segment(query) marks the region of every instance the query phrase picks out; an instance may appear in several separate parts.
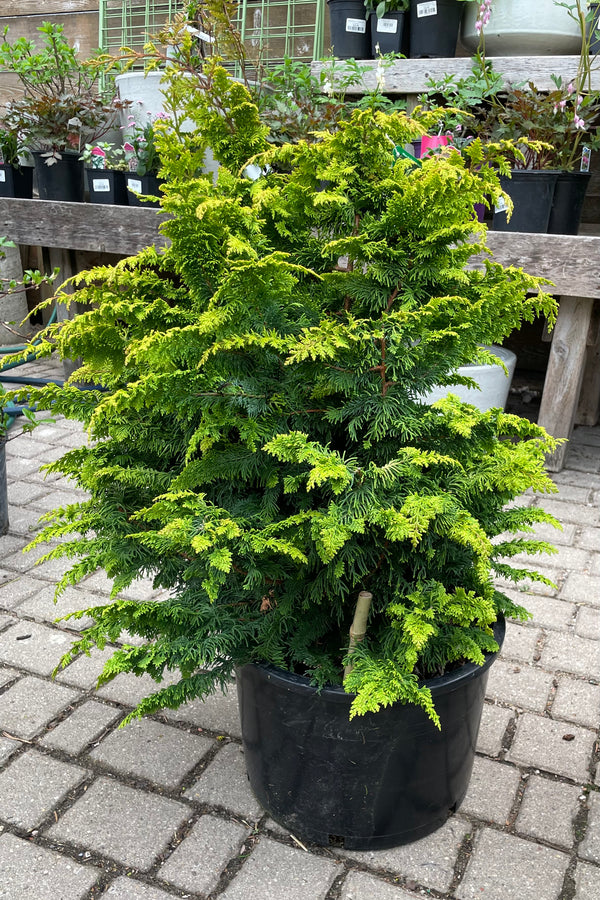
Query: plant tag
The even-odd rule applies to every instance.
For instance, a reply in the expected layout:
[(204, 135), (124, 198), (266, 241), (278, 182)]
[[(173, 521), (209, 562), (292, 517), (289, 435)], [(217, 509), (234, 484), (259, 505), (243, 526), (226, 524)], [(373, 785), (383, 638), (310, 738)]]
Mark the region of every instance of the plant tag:
[(364, 19), (346, 18), (345, 31), (351, 33), (355, 33), (366, 34), (366, 22)]
[(421, 18), (426, 17), (437, 15), (438, 10), (437, 7), (437, 0), (430, 0), (430, 2), (425, 2), (417, 3), (416, 10), (417, 8), (417, 18)]
[(500, 197), (497, 202), (494, 208), (494, 212), (499, 213), (506, 212), (507, 208), (507, 204), (504, 198)]
[(377, 18), (377, 25), (376, 29), (378, 33), (385, 33), (396, 34), (398, 29), (398, 19), (382, 18)]
[(580, 169), (581, 172), (589, 172), (590, 168), (591, 160), (591, 148), (587, 146), (583, 146), (582, 151)]
[(0, 169), (0, 183), (5, 183), (6, 181), (6, 172), (4, 169)]
[(104, 178), (93, 178), (92, 181), (93, 190), (96, 192), (110, 192), (110, 183), (108, 179)]
[(142, 193), (142, 183), (140, 179), (127, 178), (127, 188), (138, 193)]

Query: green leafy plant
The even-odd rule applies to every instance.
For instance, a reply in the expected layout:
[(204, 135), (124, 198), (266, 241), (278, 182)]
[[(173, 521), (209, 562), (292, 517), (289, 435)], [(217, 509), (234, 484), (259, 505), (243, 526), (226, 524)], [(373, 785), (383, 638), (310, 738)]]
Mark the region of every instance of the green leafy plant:
[(379, 0), (379, 2), (375, 2), (375, 0), (365, 0), (365, 6), (367, 17), (373, 12), (379, 18), (383, 18), (387, 12), (402, 11), (408, 10), (410, 5), (410, 0)]
[[(164, 232), (171, 244), (162, 253), (150, 248), (130, 259), (77, 276), (63, 302), (81, 301), (88, 311), (50, 328), (39, 354), (55, 346), (64, 357), (84, 359), (76, 378), (102, 387), (81, 393), (75, 385), (49, 386), (36, 393), (37, 405), (81, 421), (95, 440), (46, 467), (74, 478), (90, 499), (50, 513), (40, 541), (55, 541), (45, 557), (74, 560), (58, 591), (103, 567), (114, 582), (112, 601), (85, 611), (96, 621), (76, 641), (68, 658), (118, 640), (124, 631), (143, 638), (143, 644), (124, 643), (105, 664), (100, 684), (121, 672), (148, 673), (159, 682), (170, 671), (182, 677), (141, 702), (134, 716), (178, 705), (227, 683), (236, 664), (262, 660), (306, 674), (318, 685), (338, 682), (354, 693), (353, 715), (396, 702), (415, 702), (437, 717), (423, 679), (468, 660), (480, 663), (495, 646), (491, 627), (500, 614), (525, 617), (526, 612), (494, 587), (493, 576), (541, 578), (510, 559), (551, 548), (530, 533), (537, 522), (555, 521), (540, 509), (511, 504), (524, 490), (554, 491), (542, 463), (557, 444), (541, 427), (497, 409), (483, 413), (451, 396), (428, 407), (421, 396), (435, 384), (473, 383), (455, 374), (459, 364), (490, 356), (480, 349), (542, 313), (552, 320), (556, 305), (537, 279), (486, 258), (485, 227), (473, 220), (473, 203), (496, 202), (502, 192), (493, 165), (506, 172), (505, 145), (485, 147), (476, 139), (460, 153), (453, 148), (419, 166), (391, 153), (421, 134), (430, 122), (375, 109), (356, 110), (331, 133), (322, 131), (315, 141), (273, 147), (247, 90), (213, 62), (204, 73), (212, 91), (193, 112), (222, 167), (216, 185), (206, 176), (193, 177), (197, 140), (161, 127), (157, 136), (166, 182)], [(348, 632), (357, 596), (362, 589), (373, 594), (365, 640), (348, 650)], [(123, 600), (118, 593), (140, 576), (150, 576), (167, 594), (161, 602)], [(268, 174), (251, 183), (242, 173), (250, 160)]]
[(27, 155), (27, 150), (19, 132), (8, 126), (4, 121), (0, 120), (0, 156), (3, 164), (12, 166), (16, 168), (20, 168), (22, 158)]
[(86, 144), (82, 151), (80, 159), (84, 161), (88, 167), (98, 169), (111, 169), (125, 171), (127, 168), (127, 161), (125, 157), (125, 152), (124, 147), (111, 142), (100, 142), (96, 144)]
[(161, 162), (156, 143), (156, 121), (167, 121), (167, 116), (160, 114), (155, 117), (149, 116), (146, 122), (142, 125), (135, 121), (134, 117), (130, 115), (127, 131), (127, 135), (123, 145), (126, 164), (140, 176), (148, 174), (157, 174), (161, 166)]

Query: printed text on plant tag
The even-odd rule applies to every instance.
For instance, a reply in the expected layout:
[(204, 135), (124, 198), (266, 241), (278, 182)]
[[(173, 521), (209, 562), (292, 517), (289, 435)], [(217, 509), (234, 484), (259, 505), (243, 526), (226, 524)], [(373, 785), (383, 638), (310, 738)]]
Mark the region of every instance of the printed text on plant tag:
[(366, 33), (366, 21), (362, 19), (348, 18), (346, 20), (346, 32), (357, 33), (363, 34)]
[(430, 2), (417, 3), (417, 18), (420, 18), (437, 15), (437, 0), (430, 0)]

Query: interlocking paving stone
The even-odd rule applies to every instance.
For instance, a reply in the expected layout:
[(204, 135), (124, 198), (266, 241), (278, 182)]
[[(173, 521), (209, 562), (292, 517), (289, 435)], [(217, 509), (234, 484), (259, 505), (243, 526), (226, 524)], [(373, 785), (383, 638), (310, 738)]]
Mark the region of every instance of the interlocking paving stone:
[(538, 554), (531, 556), (527, 554), (517, 554), (512, 559), (513, 564), (517, 563), (531, 570), (536, 570), (538, 562), (545, 567), (553, 569), (572, 569), (581, 570), (590, 565), (592, 552), (579, 548), (557, 544), (554, 552), (550, 554), (546, 553)]
[(47, 496), (52, 496), (53, 492), (46, 486), (42, 483), (20, 481), (15, 483), (9, 484), (7, 490), (9, 503), (14, 504), (28, 504), (35, 499)]
[(456, 896), (462, 900), (515, 900), (557, 900), (569, 862), (569, 857), (560, 851), (534, 844), (521, 838), (484, 828), (476, 837), (474, 849), (463, 879), (456, 892)]
[(22, 676), (20, 673), (13, 669), (5, 668), (0, 668), (0, 688), (12, 681)]
[(190, 815), (189, 809), (179, 802), (122, 785), (111, 779), (102, 777), (98, 779), (78, 801), (62, 815), (57, 824), (51, 827), (47, 835), (53, 840), (65, 841), (101, 854), (125, 865), (144, 870), (150, 868), (158, 854), (162, 852), (177, 830)]
[(351, 871), (343, 885), (341, 896), (341, 900), (416, 900), (417, 895), (407, 892), (400, 888), (364, 872)]
[(262, 838), (240, 871), (220, 897), (224, 900), (264, 900), (265, 897), (289, 900), (323, 900), (340, 869), (340, 864), (332, 861), (310, 856), (302, 850), (291, 848), (267, 839)]
[(8, 533), (1, 537), (2, 557), (4, 564), (4, 559), (15, 552), (21, 553), (28, 542), (23, 536)]
[[(151, 578), (140, 578), (135, 581), (128, 587), (119, 592), (118, 596), (126, 599), (139, 600), (145, 601), (155, 599), (165, 594), (161, 589), (154, 589)], [(86, 589), (110, 594), (113, 587), (113, 580), (108, 577), (104, 571), (99, 571), (86, 578), (82, 584)]]
[(528, 780), (516, 824), (516, 830), (520, 833), (559, 845), (568, 849), (572, 847), (574, 839), (574, 820), (578, 811), (581, 788), (533, 775)]
[(14, 753), (22, 747), (21, 741), (0, 737), (0, 765), (4, 764)]
[(552, 708), (552, 717), (556, 719), (563, 719), (596, 729), (600, 723), (600, 685), (595, 685), (588, 682), (573, 679), (564, 676), (558, 678), (559, 683), (555, 699)]
[(167, 719), (192, 723), (202, 728), (216, 732), (223, 732), (234, 737), (241, 737), (241, 729), (235, 685), (232, 685), (225, 695), (220, 690), (202, 700), (195, 700), (187, 703), (174, 710), (165, 709), (163, 713)]
[(569, 574), (561, 590), (561, 597), (568, 601), (585, 603), (596, 607), (600, 606), (600, 577), (582, 573), (576, 570)]
[(27, 599), (31, 597), (41, 590), (47, 587), (47, 583), (38, 579), (33, 578), (27, 575), (18, 576), (12, 575), (10, 580), (3, 583), (0, 587), (0, 608), (9, 609), (13, 609)]
[(583, 525), (600, 526), (600, 508), (591, 504), (584, 504), (574, 503), (546, 498), (540, 500), (539, 505), (552, 515), (556, 517), (561, 523), (571, 522), (577, 525)]
[(100, 870), (94, 867), (80, 865), (68, 858), (19, 838), (9, 833), (0, 835), (0, 900), (72, 900), (84, 900), (100, 876)]
[[(532, 568), (538, 573), (549, 579), (551, 583), (549, 584), (527, 577), (520, 581), (518, 594), (522, 594), (521, 599), (516, 601), (521, 605), (526, 606), (529, 596), (533, 594), (550, 597), (555, 597), (564, 578), (563, 573), (554, 568), (547, 568), (540, 564), (537, 564), (533, 567), (530, 564), (527, 568)], [(500, 590), (507, 592), (514, 589), (514, 582), (499, 578), (495, 579)]]
[(600, 672), (600, 643), (568, 634), (562, 634), (555, 631), (547, 635), (540, 662), (543, 667), (580, 675)]
[(461, 812), (502, 825), (506, 822), (515, 799), (520, 780), (520, 772), (512, 766), (477, 757), (474, 762), (473, 771), (467, 794), (460, 808)]
[(31, 499), (28, 505), (29, 507), (38, 511), (40, 515), (59, 507), (64, 508), (80, 501), (80, 496), (75, 491), (53, 490)]
[(109, 767), (117, 772), (142, 778), (166, 787), (175, 788), (181, 781), (216, 744), (213, 740), (205, 737), (186, 733), (179, 729), (151, 720), (133, 721), (125, 727), (112, 732), (90, 753), (90, 758)]
[(17, 620), (10, 616), (6, 615), (0, 613), (0, 631), (4, 631), (13, 624), (17, 624)]
[(594, 640), (600, 640), (600, 609), (593, 609), (589, 607), (583, 606), (579, 608), (575, 625), (575, 632), (578, 636)]
[(595, 551), (600, 551), (600, 528), (587, 527), (582, 529), (580, 534), (578, 536), (576, 542), (578, 546)]
[(547, 629), (565, 630), (573, 622), (577, 608), (575, 604), (562, 600), (540, 595), (526, 594), (516, 591), (504, 591), (513, 601), (524, 607), (531, 613), (532, 617), (528, 622), (534, 625)]
[[(64, 591), (56, 601), (54, 586), (46, 586), (43, 590), (21, 604), (18, 613), (43, 622), (53, 623), (58, 619), (70, 613), (82, 610), (91, 606), (100, 604), (101, 599), (91, 594), (69, 587)], [(94, 624), (94, 619), (89, 616), (84, 616), (80, 618), (73, 618), (57, 623), (64, 628), (79, 631)]]
[(432, 888), (442, 892), (448, 890), (452, 880), (454, 868), (462, 841), (471, 827), (461, 819), (454, 817), (448, 820), (442, 828), (430, 835), (413, 843), (387, 850), (377, 851), (347, 851), (344, 855), (363, 863), (370, 868), (383, 869), (414, 880), (428, 888)]
[(477, 750), (482, 753), (492, 756), (498, 756), (502, 749), (502, 740), (509, 722), (513, 719), (515, 713), (511, 710), (500, 707), (486, 702), (483, 707), (482, 715), (477, 742)]
[(541, 769), (579, 781), (586, 781), (589, 777), (589, 766), (594, 745), (595, 735), (593, 731), (573, 724), (556, 721), (529, 713), (525, 713), (519, 718), (516, 734), (507, 758), (516, 763)]
[(526, 662), (532, 662), (536, 644), (542, 632), (537, 628), (519, 625), (507, 621), (506, 636), (501, 651), (501, 657), (505, 659), (514, 659)]
[(64, 763), (42, 754), (34, 749), (20, 756), (0, 774), (0, 819), (27, 830), (35, 828), (55, 806), (86, 778), (88, 773), (80, 767)]
[(600, 864), (600, 794), (596, 792), (590, 794), (588, 799), (589, 809), (586, 834), (579, 848), (579, 855), (585, 859)]
[(110, 706), (91, 700), (76, 709), (69, 717), (39, 739), (42, 744), (53, 749), (60, 750), (72, 755), (78, 755), (85, 747), (104, 733), (107, 728), (123, 717), (123, 712)]
[(490, 670), (486, 694), (488, 698), (496, 699), (504, 702), (540, 712), (544, 712), (554, 676), (531, 666), (497, 660)]
[(174, 900), (173, 894), (164, 891), (147, 885), (147, 884), (126, 877), (122, 877), (115, 880), (107, 891), (101, 896), (106, 900)]
[(51, 628), (29, 621), (21, 621), (7, 632), (0, 634), (0, 661), (23, 668), (40, 675), (51, 675), (61, 658), (69, 649), (73, 640), (72, 636), (57, 629)]
[(215, 888), (223, 870), (229, 861), (238, 855), (249, 830), (241, 825), (225, 821), (210, 815), (204, 815), (194, 826), (190, 833), (158, 871), (159, 878), (172, 884), (181, 889), (207, 894)]
[(36, 736), (40, 730), (78, 698), (79, 693), (74, 690), (30, 676), (25, 676), (0, 696), (0, 729), (18, 737), (29, 740)]
[(56, 681), (75, 686), (87, 690), (95, 687), (106, 662), (112, 657), (117, 648), (108, 646), (101, 651), (96, 648), (92, 649), (89, 656), (85, 653), (78, 657), (64, 669), (56, 674)]
[(175, 683), (180, 679), (176, 673), (167, 673), (160, 684), (156, 682), (148, 675), (137, 676), (132, 674), (121, 673), (112, 680), (98, 690), (98, 696), (131, 707), (137, 706), (142, 699), (171, 684)]
[(574, 900), (595, 900), (600, 897), (600, 869), (585, 862), (578, 862), (575, 875), (576, 889)]
[(207, 767), (200, 777), (184, 794), (188, 799), (223, 807), (248, 821), (255, 821), (263, 815), (263, 810), (251, 791), (246, 772), (242, 749), (237, 744), (231, 743), (222, 747), (216, 757)]

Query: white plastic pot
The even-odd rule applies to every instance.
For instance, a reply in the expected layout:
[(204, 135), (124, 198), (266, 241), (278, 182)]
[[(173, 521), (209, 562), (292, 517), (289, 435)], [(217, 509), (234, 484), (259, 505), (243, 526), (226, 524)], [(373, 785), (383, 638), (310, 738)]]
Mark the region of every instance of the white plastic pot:
[(478, 383), (480, 390), (461, 385), (443, 386), (435, 387), (421, 398), (425, 404), (431, 404), (451, 393), (459, 396), (462, 401), (467, 402), (477, 407), (482, 412), (498, 407), (504, 409), (508, 398), (509, 391), (516, 365), (516, 355), (510, 350), (495, 345), (487, 348), (503, 361), (508, 371), (508, 376), (501, 365), (486, 365), (470, 364), (457, 368), (459, 374), (473, 379)]
[[(580, 53), (581, 45), (579, 27), (564, 7), (555, 5), (554, 0), (493, 0), (490, 20), (485, 29), (485, 46), (487, 56), (571, 55)], [(478, 48), (479, 36), (475, 28), (479, 7), (478, 2), (468, 2), (465, 7), (462, 23), (461, 41), (466, 48), (473, 52)]]

